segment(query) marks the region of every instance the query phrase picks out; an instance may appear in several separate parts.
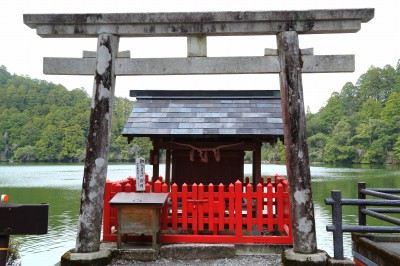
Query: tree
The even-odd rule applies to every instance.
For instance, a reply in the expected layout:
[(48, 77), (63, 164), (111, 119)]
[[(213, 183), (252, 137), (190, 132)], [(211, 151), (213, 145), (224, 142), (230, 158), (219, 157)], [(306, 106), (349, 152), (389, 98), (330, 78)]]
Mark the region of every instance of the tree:
[(309, 148), (309, 155), (310, 161), (321, 162), (325, 161), (324, 160), (324, 151), (328, 138), (325, 134), (321, 133), (317, 133), (307, 139)]
[(353, 143), (358, 147), (360, 156), (358, 160), (363, 163), (380, 163), (385, 162), (387, 153), (391, 148), (393, 142), (392, 137), (389, 136), (391, 131), (389, 125), (385, 121), (378, 119), (374, 119), (370, 118), (370, 119), (358, 125), (356, 130), (356, 134), (353, 138)]
[(370, 98), (363, 103), (361, 108), (358, 114), (359, 114), (359, 118), (363, 121), (364, 121), (371, 118), (376, 119), (378, 119), (379, 118), (382, 111), (382, 104), (378, 101), (374, 99)]
[(350, 144), (352, 135), (352, 130), (350, 125), (348, 122), (341, 120), (334, 128), (331, 137), (327, 141), (324, 151), (325, 156), (324, 158), (325, 162), (341, 163), (352, 162), (355, 156), (355, 148)]
[(382, 119), (388, 122), (393, 124), (397, 124), (396, 122), (399, 120), (400, 116), (400, 93), (398, 92), (392, 92), (389, 96), (385, 106), (382, 110), (381, 115), (382, 115)]
[(16, 161), (25, 162), (31, 162), (36, 160), (36, 148), (33, 146), (28, 145), (28, 146), (21, 147), (16, 149), (16, 150), (14, 153), (13, 159)]
[(276, 161), (285, 162), (286, 158), (285, 157), (285, 147), (280, 139), (278, 139), (276, 143), (274, 145), (270, 146), (270, 151), (268, 155), (268, 161)]
[(63, 136), (61, 143), (61, 150), (58, 156), (58, 160), (63, 161), (69, 162), (76, 161), (83, 157), (86, 140), (83, 130), (77, 125), (72, 125), (61, 129)]
[(343, 87), (341, 91), (339, 96), (342, 103), (343, 108), (347, 111), (348, 114), (352, 114), (357, 112), (361, 106), (362, 102), (360, 101), (359, 94), (359, 87), (355, 86), (352, 82), (347, 82)]
[(40, 138), (35, 146), (37, 150), (37, 157), (39, 161), (57, 161), (62, 148), (61, 142), (63, 137), (63, 133), (56, 126), (52, 125), (48, 125), (43, 131)]
[(400, 136), (399, 136), (396, 141), (394, 145), (394, 155), (397, 160), (400, 160)]
[(331, 133), (337, 123), (345, 116), (347, 111), (345, 109), (341, 101), (341, 98), (339, 94), (335, 92), (332, 95), (329, 99), (326, 106), (322, 107), (319, 112), (320, 118), (321, 127), (324, 128), (324, 132), (321, 133)]
[(387, 156), (388, 151), (391, 145), (391, 141), (389, 137), (385, 136), (381, 138), (374, 141), (370, 146), (366, 152), (366, 153), (362, 162), (380, 164), (385, 163)]

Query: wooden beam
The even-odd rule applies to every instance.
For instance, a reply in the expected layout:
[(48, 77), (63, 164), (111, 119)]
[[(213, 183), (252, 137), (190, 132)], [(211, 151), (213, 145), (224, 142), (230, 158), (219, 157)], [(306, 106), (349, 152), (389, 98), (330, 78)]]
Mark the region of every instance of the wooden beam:
[(160, 152), (159, 148), (158, 147), (154, 147), (153, 154), (153, 177), (152, 175), (153, 189), (154, 187), (154, 181), (155, 183), (158, 179), (160, 175), (159, 170)]
[(257, 147), (254, 151), (253, 149), (253, 164), (252, 162), (253, 170), (253, 181), (252, 179), (253, 188), (255, 191), (257, 184), (259, 184), (261, 180), (261, 149), (262, 145), (261, 141), (258, 141), (257, 143)]
[[(278, 56), (255, 56), (251, 57), (201, 57), (179, 58), (116, 58), (116, 76), (155, 75), (187, 75), (210, 74), (258, 74), (279, 73), (280, 71)], [(302, 69), (302, 73), (324, 73), (347, 72), (354, 72), (355, 66), (354, 55), (304, 55), (301, 57), (303, 62)], [(57, 75), (93, 75), (95, 70), (95, 58), (56, 58), (44, 57), (43, 70), (44, 74)]]
[[(193, 145), (199, 148), (211, 148), (223, 145), (238, 144), (231, 147), (228, 147), (222, 149), (224, 150), (247, 150), (252, 151), (256, 149), (257, 149), (258, 145), (257, 143), (250, 142), (246, 142), (240, 143), (240, 141), (236, 142), (198, 142), (195, 141), (191, 142), (183, 142), (181, 143)], [(190, 150), (191, 148), (187, 146), (177, 144), (166, 141), (164, 142), (165, 141), (161, 142), (158, 142), (157, 145), (160, 149), (173, 150)]]

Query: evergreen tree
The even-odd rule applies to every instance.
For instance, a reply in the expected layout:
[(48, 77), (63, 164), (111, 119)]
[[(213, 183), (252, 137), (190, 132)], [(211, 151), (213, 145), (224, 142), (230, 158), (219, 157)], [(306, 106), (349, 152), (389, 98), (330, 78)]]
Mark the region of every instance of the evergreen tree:
[[(2, 96), (0, 103), (0, 160), (33, 161), (63, 161), (68, 162), (84, 160), (89, 123), (91, 98), (87, 94), (83, 88), (68, 91), (65, 87), (41, 80), (37, 80), (8, 73), (5, 67), (0, 66), (0, 92)], [(126, 138), (121, 136), (121, 132), (132, 109), (133, 102), (125, 98), (116, 97), (113, 109), (113, 117), (110, 150), (110, 161), (117, 160), (134, 160), (135, 156), (148, 157), (151, 143), (148, 139), (137, 139), (129, 145)]]

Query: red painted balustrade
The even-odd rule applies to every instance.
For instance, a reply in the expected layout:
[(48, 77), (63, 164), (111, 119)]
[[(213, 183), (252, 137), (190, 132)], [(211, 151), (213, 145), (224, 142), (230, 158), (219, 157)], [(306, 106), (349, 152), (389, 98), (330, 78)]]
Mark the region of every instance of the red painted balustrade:
[[(175, 183), (171, 187), (171, 191), (169, 191), (167, 184), (163, 182), (161, 177), (153, 184), (149, 183), (146, 176), (146, 192), (150, 192), (153, 186), (152, 192), (169, 192), (168, 200), (162, 211), (161, 225), (162, 229), (161, 236), (161, 243), (252, 243), (275, 244), (292, 244), (291, 222), (288, 189), (288, 184), (285, 178), (276, 175), (273, 183), (269, 177), (253, 189), (247, 178), (245, 183), (238, 181), (228, 186), (211, 184), (207, 185), (199, 184), (183, 185), (179, 187)], [(104, 202), (103, 229), (103, 241), (116, 241), (118, 227), (116, 208), (110, 208), (109, 202), (114, 195), (119, 192), (135, 192), (136, 180), (131, 177), (125, 180), (113, 182), (107, 181)]]

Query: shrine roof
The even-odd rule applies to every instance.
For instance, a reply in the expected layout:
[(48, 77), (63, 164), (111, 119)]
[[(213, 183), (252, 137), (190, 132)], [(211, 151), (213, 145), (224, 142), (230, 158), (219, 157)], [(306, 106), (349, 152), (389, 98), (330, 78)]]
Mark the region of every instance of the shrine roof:
[(266, 138), (283, 136), (283, 131), (281, 105), (279, 91), (257, 91), (253, 90), (245, 91), (131, 91), (131, 97), (137, 97), (133, 109), (121, 135), (129, 137), (180, 136), (195, 136), (199, 137), (220, 136), (241, 136)]

